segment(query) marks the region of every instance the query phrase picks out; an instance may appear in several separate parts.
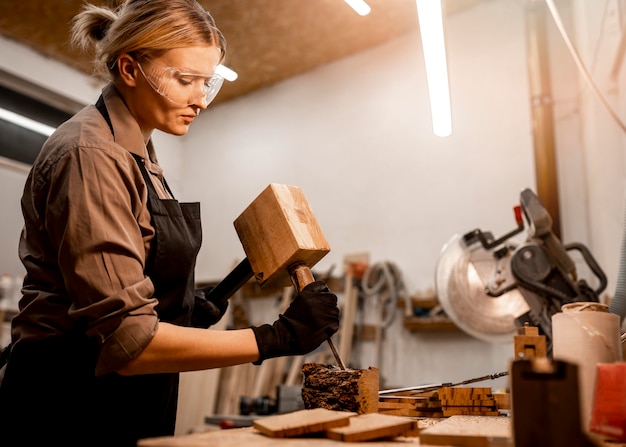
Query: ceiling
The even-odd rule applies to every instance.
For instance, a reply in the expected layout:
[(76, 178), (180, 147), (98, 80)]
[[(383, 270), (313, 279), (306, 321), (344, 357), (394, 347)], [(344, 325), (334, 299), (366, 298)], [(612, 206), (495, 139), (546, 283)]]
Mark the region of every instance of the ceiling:
[[(226, 83), (214, 103), (227, 101), (288, 78), (385, 42), (417, 28), (416, 0), (366, 0), (373, 12), (366, 16), (359, 16), (342, 0), (199, 0), (204, 7), (211, 12), (227, 40), (227, 56), (224, 63), (238, 73), (240, 77), (234, 82)], [(84, 0), (26, 0), (14, 1), (0, 0), (0, 35), (19, 42), (45, 55), (85, 72), (90, 73), (90, 60), (68, 45), (69, 28), (72, 17), (80, 10)], [(448, 15), (473, 6), (483, 0), (444, 0), (444, 9)], [(118, 2), (114, 0), (92, 0), (91, 3), (114, 7)]]

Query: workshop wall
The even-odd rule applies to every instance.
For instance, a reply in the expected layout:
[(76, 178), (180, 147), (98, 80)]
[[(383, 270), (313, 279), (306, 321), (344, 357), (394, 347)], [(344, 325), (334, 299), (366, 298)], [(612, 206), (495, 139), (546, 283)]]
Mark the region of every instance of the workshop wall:
[[(494, 2), (449, 19), (447, 25), (454, 135), (444, 139), (433, 136), (419, 36), (412, 33), (393, 42), (203, 112), (197, 123), (203, 131), (190, 133), (185, 141), (187, 181), (183, 185), (185, 195), (203, 202), (206, 239), (197, 265), (211, 277), (230, 268), (231, 259), (243, 255), (235, 231), (228, 231), (237, 215), (270, 182), (297, 184), (302, 187), (331, 245), (331, 253), (318, 264), (321, 272), (336, 264), (340, 270), (343, 256), (354, 252), (369, 251), (372, 261), (388, 259), (399, 263), (413, 288), (432, 288), (434, 267), (443, 244), (453, 235), (481, 227), (501, 234), (515, 227), (512, 211), (522, 188), (534, 184), (522, 11), (515, 2)], [(205, 174), (221, 188), (197, 188), (196, 180)]]
[[(190, 133), (185, 142), (186, 181), (181, 185), (187, 198), (203, 202), (204, 243), (198, 262), (199, 272), (211, 278), (223, 276), (244, 254), (231, 223), (269, 182), (286, 183), (302, 187), (330, 243), (331, 251), (316, 267), (317, 272), (343, 274), (343, 256), (368, 251), (371, 262), (392, 261), (400, 267), (410, 293), (432, 289), (436, 264), (442, 246), (456, 233), (464, 233), (478, 227), (501, 235), (516, 227), (512, 211), (522, 188), (535, 186), (524, 35), (523, 8), (516, 2), (494, 2), (448, 19), (446, 26), (453, 115), (453, 135), (443, 140), (432, 134), (419, 34), (412, 33), (387, 44), (203, 112), (196, 124), (203, 131)], [(480, 342), (461, 333), (411, 334), (403, 328), (400, 314), (387, 333), (381, 377), (389, 384), (414, 384), (455, 380), (505, 369), (513, 348)], [(377, 354), (372, 343), (361, 344), (357, 362), (364, 367), (375, 365)], [(196, 179), (205, 177), (211, 187), (199, 188)]]
[[(402, 270), (409, 293), (422, 293), (434, 287), (434, 271), (441, 248), (453, 235), (479, 228), (501, 235), (515, 227), (511, 208), (518, 203), (520, 189), (534, 186), (535, 179), (527, 72), (524, 1), (493, 1), (448, 18), (446, 26), (453, 118), (453, 135), (443, 140), (432, 135), (419, 35), (414, 32), (382, 46), (205, 111), (184, 139), (155, 134), (159, 158), (179, 199), (202, 202), (204, 242), (198, 261), (198, 280), (215, 280), (224, 276), (244, 255), (231, 223), (269, 182), (288, 183), (302, 187), (333, 250), (314, 270), (341, 276), (343, 256), (357, 252), (369, 252), (371, 262), (392, 261)], [(624, 135), (580, 81), (580, 77), (553, 24), (549, 22), (563, 241), (586, 243), (609, 275), (609, 294), (615, 285), (622, 226), (624, 191)], [(388, 384), (406, 385), (462, 379), (505, 369), (512, 347), (486, 344), (459, 333), (408, 333), (398, 318), (387, 334), (381, 372)], [(574, 1), (556, 2), (581, 51), (582, 57), (601, 81), (601, 87), (624, 117), (623, 73), (609, 79), (615, 60), (620, 27), (605, 20), (604, 2)], [(100, 86), (89, 78), (0, 37), (0, 68), (84, 103), (95, 102)], [(10, 217), (2, 220), (3, 272), (21, 274), (16, 250), (20, 224), (17, 203), (26, 174), (0, 166), (1, 201)], [(372, 365), (377, 354), (365, 347), (358, 360), (364, 367)]]

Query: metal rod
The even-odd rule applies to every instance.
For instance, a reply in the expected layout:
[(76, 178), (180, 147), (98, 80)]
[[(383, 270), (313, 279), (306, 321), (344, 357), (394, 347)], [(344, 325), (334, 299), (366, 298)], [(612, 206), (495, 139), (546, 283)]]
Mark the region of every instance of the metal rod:
[(338, 365), (342, 370), (346, 370), (345, 364), (344, 363), (335, 347), (333, 342), (332, 342), (331, 338), (328, 338), (327, 341), (330, 348), (336, 360)]
[(470, 379), (455, 383), (444, 383), (425, 385), (415, 386), (413, 387), (399, 388), (379, 391), (379, 397), (388, 394), (392, 394), (397, 392), (416, 391), (424, 391), (437, 389), (445, 387), (449, 387), (468, 384), (488, 380), (493, 380), (501, 377), (506, 376), (510, 373), (507, 371)]

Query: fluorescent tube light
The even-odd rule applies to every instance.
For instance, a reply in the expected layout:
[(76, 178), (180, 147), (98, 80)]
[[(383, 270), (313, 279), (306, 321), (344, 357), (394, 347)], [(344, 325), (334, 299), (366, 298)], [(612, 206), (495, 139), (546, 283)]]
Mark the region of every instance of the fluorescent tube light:
[(23, 128), (27, 129), (45, 136), (50, 136), (56, 129), (53, 127), (23, 116), (11, 111), (7, 110), (3, 108), (0, 108), (0, 119), (17, 125)]
[(447, 67), (443, 23), (441, 0), (416, 0), (417, 10), (422, 44), (424, 56), (432, 119), (433, 131), (436, 136), (446, 137), (452, 134), (450, 97)]
[(229, 68), (221, 64), (218, 64), (215, 70), (215, 73), (222, 77), (226, 80), (231, 82), (236, 80), (238, 78), (238, 74), (236, 72)]
[(363, 0), (344, 0), (350, 7), (360, 15), (363, 16), (368, 15), (371, 11), (371, 7)]

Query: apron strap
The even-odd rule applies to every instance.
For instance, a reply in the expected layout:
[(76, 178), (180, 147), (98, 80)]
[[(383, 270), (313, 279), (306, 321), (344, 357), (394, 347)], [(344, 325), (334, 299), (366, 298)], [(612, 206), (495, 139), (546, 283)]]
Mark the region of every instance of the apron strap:
[(114, 132), (111, 120), (102, 95), (101, 94), (95, 105), (107, 123), (111, 131), (112, 135), (114, 135)]

